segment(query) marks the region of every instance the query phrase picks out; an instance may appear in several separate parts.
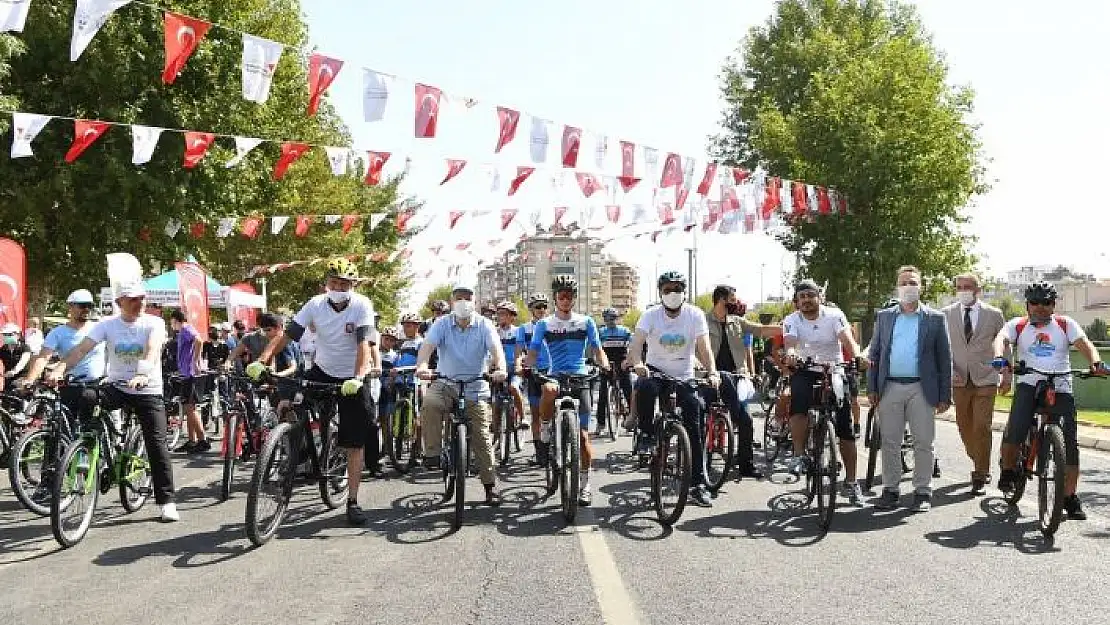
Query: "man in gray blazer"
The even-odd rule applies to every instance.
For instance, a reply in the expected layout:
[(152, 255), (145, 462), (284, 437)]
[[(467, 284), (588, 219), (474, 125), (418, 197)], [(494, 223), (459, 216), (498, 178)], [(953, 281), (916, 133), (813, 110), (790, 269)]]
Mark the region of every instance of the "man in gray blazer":
[(946, 319), (952, 347), (954, 404), (958, 428), (967, 454), (973, 465), (971, 476), (971, 494), (983, 495), (985, 485), (990, 483), (990, 462), (992, 442), (992, 424), (995, 399), (1000, 379), (999, 373), (990, 365), (994, 355), (993, 342), (1005, 324), (1002, 311), (980, 300), (981, 289), (975, 274), (963, 274), (954, 278), (958, 301), (942, 309)]
[(901, 445), (907, 421), (914, 440), (913, 510), (922, 512), (931, 509), (931, 484), (934, 461), (935, 414), (946, 411), (952, 402), (952, 366), (950, 342), (944, 315), (920, 302), (922, 280), (919, 269), (912, 266), (902, 266), (897, 273), (899, 307), (878, 311), (873, 337), (868, 350), (871, 363), (868, 373), (869, 400), (877, 409), (881, 434), (883, 493), (875, 502), (876, 508), (889, 510), (898, 507), (901, 472)]

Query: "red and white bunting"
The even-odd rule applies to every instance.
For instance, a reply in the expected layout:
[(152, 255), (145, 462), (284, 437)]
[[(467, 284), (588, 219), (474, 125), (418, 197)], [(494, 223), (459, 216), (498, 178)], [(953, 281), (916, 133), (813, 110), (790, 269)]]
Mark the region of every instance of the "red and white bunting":
[(164, 84), (172, 84), (183, 69), (187, 61), (211, 27), (211, 23), (198, 19), (166, 11), (164, 15), (164, 46), (166, 59), (162, 76)]
[(308, 116), (315, 115), (318, 109), (320, 100), (323, 95), (335, 80), (344, 65), (342, 60), (325, 56), (320, 54), (312, 54), (309, 59), (308, 75), (309, 89)]

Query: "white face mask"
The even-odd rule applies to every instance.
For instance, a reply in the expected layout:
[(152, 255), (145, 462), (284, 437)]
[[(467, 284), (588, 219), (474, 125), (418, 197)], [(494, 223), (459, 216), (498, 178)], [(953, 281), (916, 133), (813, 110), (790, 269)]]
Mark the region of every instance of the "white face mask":
[(453, 306), (453, 311), (456, 316), (462, 319), (469, 319), (473, 314), (475, 309), (475, 305), (473, 301), (463, 300), (457, 300)]
[(912, 304), (918, 302), (920, 297), (920, 286), (915, 286), (908, 285), (904, 286), (899, 286), (897, 292), (899, 301), (904, 304)]
[(338, 291), (327, 289), (327, 298), (333, 303), (338, 304), (342, 304), (350, 300), (351, 295), (349, 291)]
[(975, 301), (975, 291), (970, 291), (962, 290), (957, 292), (957, 296), (960, 303), (964, 306), (971, 306)]
[(684, 293), (680, 292), (671, 292), (663, 295), (661, 299), (664, 306), (672, 310), (680, 307), (684, 302)]

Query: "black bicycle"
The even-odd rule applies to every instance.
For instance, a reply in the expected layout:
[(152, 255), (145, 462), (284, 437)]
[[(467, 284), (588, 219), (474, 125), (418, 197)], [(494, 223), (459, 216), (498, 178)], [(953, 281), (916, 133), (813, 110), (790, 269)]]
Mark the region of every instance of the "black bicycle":
[(814, 400), (807, 414), (807, 431), (805, 448), (806, 462), (806, 481), (805, 490), (808, 505), (817, 500), (819, 527), (824, 531), (829, 530), (836, 507), (837, 487), (841, 465), (838, 458), (838, 446), (835, 434), (835, 418), (840, 405), (848, 401), (846, 376), (855, 374), (855, 363), (837, 364), (820, 363), (808, 358), (796, 365), (795, 370), (804, 370), (819, 373), (821, 378), (813, 385)]
[(261, 454), (264, 442), (275, 422), (275, 415), (266, 398), (274, 392), (274, 386), (265, 384), (255, 387), (246, 376), (226, 375), (220, 388), (228, 394), (221, 400), (225, 408), (222, 418), (224, 422), (221, 444), (221, 454), (223, 461), (223, 472), (220, 495), (220, 501), (226, 501), (230, 496), (235, 478), (237, 464), (248, 461)]
[(1026, 365), (1024, 361), (1017, 361), (1013, 371), (1014, 375), (1037, 374), (1046, 377), (1036, 383), (1034, 393), (1036, 407), (1032, 424), (1024, 440), (1019, 447), (1017, 463), (1019, 475), (1014, 484), (1014, 490), (1004, 494), (1004, 500), (1015, 507), (1023, 496), (1027, 480), (1038, 478), (1038, 526), (1044, 538), (1052, 538), (1062, 520), (1063, 505), (1065, 498), (1065, 439), (1059, 416), (1052, 413), (1056, 400), (1055, 379), (1071, 375), (1084, 379), (1106, 376), (1094, 374), (1089, 370), (1069, 370), (1053, 372), (1041, 371)]
[[(671, 526), (680, 518), (688, 500), (692, 479), (692, 454), (689, 436), (683, 422), (682, 410), (677, 401), (677, 387), (684, 386), (696, 394), (697, 385), (671, 376), (648, 363), (649, 377), (660, 381), (663, 385), (659, 395), (659, 409), (653, 416), (655, 443), (646, 454), (639, 454), (640, 466), (649, 465), (651, 481), (651, 495), (658, 519), (664, 525)], [(640, 432), (637, 432), (636, 440), (640, 439)]]
[(515, 402), (509, 386), (510, 382), (507, 380), (502, 383), (495, 384), (492, 390), (493, 394), (492, 400), (495, 416), (495, 442), (497, 455), (501, 466), (506, 466), (512, 453), (519, 453), (521, 449), (519, 434), (522, 415), (518, 414)]
[(590, 389), (591, 384), (598, 376), (597, 369), (584, 375), (570, 374), (546, 375), (533, 370), (530, 374), (542, 383), (555, 383), (559, 388), (555, 401), (555, 411), (552, 424), (541, 424), (541, 436), (546, 437), (550, 446), (545, 474), (548, 497), (559, 491), (563, 516), (568, 524), (573, 524), (577, 514), (580, 486), (581, 450), (579, 410), (579, 399), (583, 390)]
[[(287, 513), (296, 477), (306, 450), (309, 463), (309, 479), (317, 482), (322, 500), (328, 509), (335, 509), (344, 503), (348, 496), (347, 459), (345, 450), (338, 445), (338, 425), (337, 398), (341, 384), (316, 382), (304, 380), (265, 376), (264, 380), (293, 392), (291, 401), (278, 412), (279, 423), (270, 431), (254, 468), (246, 509), (246, 534), (254, 545), (261, 546), (271, 539)], [(267, 517), (261, 507), (267, 501), (274, 502), (274, 509)]]
[(471, 425), (466, 413), (465, 385), (478, 381), (491, 379), (488, 374), (463, 378), (453, 378), (433, 373), (431, 379), (437, 379), (457, 385), (457, 396), (451, 410), (449, 419), (444, 419), (443, 425), (445, 429), (444, 438), (448, 443), (441, 450), (440, 464), (444, 486), (444, 503), (454, 499), (454, 512), (451, 523), (452, 530), (457, 530), (461, 527), (464, 515), (466, 478), (469, 470), (470, 451), (469, 446)]
[[(9, 476), (13, 491), (19, 501), (30, 511), (41, 516), (49, 516), (54, 476), (61, 457), (70, 444), (79, 425), (75, 415), (61, 401), (58, 391), (43, 384), (30, 391), (30, 397), (22, 414), (27, 419), (23, 423), (25, 428), (14, 444), (9, 460)], [(70, 386), (80, 386), (78, 382), (69, 381)]]
[(612, 442), (616, 440), (617, 418), (623, 422), (630, 412), (630, 399), (625, 393), (621, 380), (622, 373), (627, 376), (627, 372), (621, 372), (615, 364), (610, 370), (604, 373), (607, 383), (607, 417), (604, 431)]
[[(881, 453), (882, 440), (876, 406), (870, 406), (868, 411), (864, 435), (864, 445), (868, 450), (868, 457), (863, 489), (870, 491), (876, 482), (877, 461)], [(912, 473), (915, 467), (914, 454), (914, 439), (907, 426), (904, 432), (900, 450), (902, 474)]]

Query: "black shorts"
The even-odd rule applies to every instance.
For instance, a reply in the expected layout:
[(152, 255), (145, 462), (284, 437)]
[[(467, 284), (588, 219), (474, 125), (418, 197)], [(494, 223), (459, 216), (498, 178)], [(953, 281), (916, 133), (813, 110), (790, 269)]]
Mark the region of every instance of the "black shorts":
[(208, 376), (181, 378), (179, 385), (178, 395), (183, 405), (194, 405), (206, 402), (210, 393), (208, 381), (212, 378)]
[(851, 403), (858, 399), (859, 393), (860, 380), (858, 375), (852, 374), (847, 377), (848, 398)]
[[(371, 420), (375, 415), (373, 401), (370, 394), (369, 384), (367, 382), (356, 395), (350, 396), (337, 395), (337, 405), (339, 421), (338, 433), (338, 443), (340, 447), (351, 449), (363, 449), (371, 424)], [(310, 381), (340, 384), (347, 379), (331, 377), (315, 366), (304, 374), (304, 379)]]
[[(1019, 382), (1015, 390), (1007, 423), (1003, 433), (1003, 443), (1020, 444), (1024, 442), (1032, 425), (1035, 409), (1035, 386)], [(1065, 466), (1079, 466), (1079, 449), (1077, 439), (1077, 413), (1073, 394), (1057, 392), (1055, 396), (1055, 402), (1051, 413), (1057, 416), (1065, 439)]]
[[(800, 370), (793, 373), (789, 380), (791, 392), (790, 407), (790, 415), (806, 414), (814, 403), (815, 385), (821, 382), (821, 373), (805, 370)], [(834, 421), (835, 432), (838, 438), (843, 441), (853, 441), (857, 439), (854, 433), (850, 401), (846, 401), (837, 408)]]

